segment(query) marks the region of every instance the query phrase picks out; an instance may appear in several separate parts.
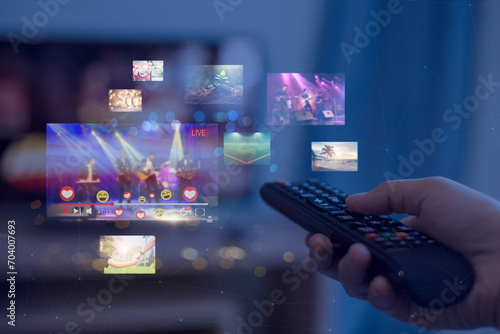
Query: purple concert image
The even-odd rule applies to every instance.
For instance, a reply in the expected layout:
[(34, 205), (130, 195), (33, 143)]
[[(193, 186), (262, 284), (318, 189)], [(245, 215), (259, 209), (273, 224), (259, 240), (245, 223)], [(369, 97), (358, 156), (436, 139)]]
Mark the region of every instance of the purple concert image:
[(345, 125), (345, 73), (267, 73), (267, 125)]
[(145, 120), (141, 125), (123, 124), (110, 125), (92, 124), (47, 124), (46, 174), (47, 186), (47, 217), (67, 220), (151, 220), (164, 222), (197, 220), (212, 221), (217, 218), (218, 196), (217, 173), (218, 169), (218, 156), (214, 153), (218, 146), (218, 124), (191, 124), (176, 122), (164, 124)]

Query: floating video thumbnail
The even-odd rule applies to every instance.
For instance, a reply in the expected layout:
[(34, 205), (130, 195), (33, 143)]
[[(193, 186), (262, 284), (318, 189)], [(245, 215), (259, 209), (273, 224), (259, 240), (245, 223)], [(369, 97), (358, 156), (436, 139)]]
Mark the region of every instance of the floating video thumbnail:
[(164, 69), (164, 60), (133, 60), (133, 81), (163, 81)]
[(311, 142), (312, 156), (311, 155), (312, 166), (312, 171), (358, 171), (358, 142)]
[(268, 125), (288, 125), (292, 124), (317, 125), (345, 125), (345, 75), (341, 73), (268, 73), (267, 78), (267, 95)]
[(142, 111), (142, 90), (138, 89), (110, 89), (109, 92), (109, 110), (112, 112), (138, 112)]
[(210, 222), (217, 218), (218, 196), (217, 174), (218, 170), (218, 158), (214, 153), (218, 145), (218, 124), (189, 124), (183, 123), (162, 124), (146, 121), (139, 126), (127, 124), (115, 126), (96, 124), (47, 124), (47, 217), (71, 220), (77, 219), (96, 220), (155, 220), (159, 221), (192, 220)]
[(186, 74), (185, 78), (186, 82), (185, 89), (185, 103), (190, 104), (243, 104), (243, 65), (189, 65), (184, 68)]
[(270, 164), (271, 143), (270, 134), (258, 132), (256, 133), (224, 133), (224, 164), (229, 165), (265, 165)]
[(99, 258), (93, 261), (93, 268), (106, 274), (155, 274), (157, 265), (155, 254), (156, 248), (156, 240), (155, 236), (145, 235), (132, 235), (128, 236), (109, 235), (105, 236), (101, 236), (99, 242)]

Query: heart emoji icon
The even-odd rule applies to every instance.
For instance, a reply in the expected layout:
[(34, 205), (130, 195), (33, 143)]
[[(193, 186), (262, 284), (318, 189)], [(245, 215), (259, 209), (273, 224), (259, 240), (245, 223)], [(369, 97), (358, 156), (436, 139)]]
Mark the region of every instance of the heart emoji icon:
[(145, 218), (146, 214), (144, 211), (140, 210), (141, 211), (137, 211), (136, 215), (137, 219), (142, 220)]
[(131, 198), (131, 193), (129, 192), (125, 192), (123, 195), (124, 199), (128, 200), (129, 199)]
[(66, 199), (71, 197), (72, 195), (73, 197), (74, 192), (71, 190), (63, 190), (62, 193), (63, 197), (66, 198)]
[(193, 187), (188, 187), (184, 189), (183, 193), (183, 197), (186, 201), (191, 202), (197, 199), (197, 190)]
[(150, 193), (149, 196), (152, 200), (153, 199), (155, 198), (155, 194), (154, 193)]
[(60, 192), (60, 196), (63, 201), (72, 201), (75, 195), (74, 189), (68, 186), (66, 186), (62, 188)]
[(121, 217), (123, 214), (124, 213), (123, 209), (120, 208), (116, 208), (114, 212), (117, 217)]

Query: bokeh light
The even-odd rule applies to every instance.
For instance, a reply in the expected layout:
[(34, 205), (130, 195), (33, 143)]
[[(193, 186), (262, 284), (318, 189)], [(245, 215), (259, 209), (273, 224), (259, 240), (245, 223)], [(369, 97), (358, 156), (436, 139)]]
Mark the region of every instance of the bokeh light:
[(266, 271), (265, 267), (261, 266), (259, 266), (255, 268), (254, 271), (255, 276), (260, 277), (264, 277), (266, 275)]

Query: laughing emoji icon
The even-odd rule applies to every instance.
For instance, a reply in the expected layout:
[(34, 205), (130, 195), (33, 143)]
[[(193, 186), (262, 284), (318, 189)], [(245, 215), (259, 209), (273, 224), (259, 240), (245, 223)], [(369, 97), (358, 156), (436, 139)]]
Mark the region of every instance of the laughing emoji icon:
[(145, 203), (146, 199), (146, 197), (144, 196), (140, 196), (138, 199), (140, 203)]
[(159, 209), (156, 209), (155, 214), (155, 216), (159, 218), (163, 217), (164, 213), (164, 209), (163, 211), (160, 207)]
[(108, 191), (102, 190), (97, 193), (97, 199), (100, 203), (104, 203), (104, 202), (108, 201), (109, 197)]
[(172, 194), (170, 190), (169, 189), (166, 189), (162, 190), (161, 194), (161, 198), (164, 200), (169, 200), (172, 196)]

